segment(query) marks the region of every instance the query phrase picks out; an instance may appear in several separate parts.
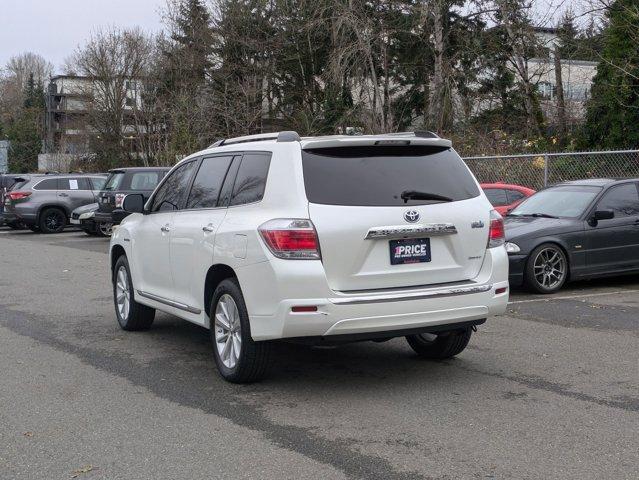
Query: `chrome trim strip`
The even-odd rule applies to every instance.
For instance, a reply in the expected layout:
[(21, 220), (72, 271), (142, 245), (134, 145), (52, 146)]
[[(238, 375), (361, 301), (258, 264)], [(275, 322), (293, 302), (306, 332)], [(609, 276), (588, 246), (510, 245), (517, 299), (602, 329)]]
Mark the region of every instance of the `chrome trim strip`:
[(492, 283), (487, 285), (452, 288), (441, 290), (436, 290), (424, 292), (418, 292), (407, 294), (406, 293), (381, 295), (373, 295), (351, 298), (334, 298), (329, 299), (333, 304), (342, 305), (350, 305), (376, 303), (416, 300), (438, 298), (489, 292), (493, 287)]
[(195, 314), (200, 314), (201, 310), (181, 303), (166, 299), (162, 297), (139, 290), (136, 292), (141, 296), (175, 308)]
[(434, 236), (454, 234), (458, 233), (454, 224), (448, 223), (433, 223), (429, 224), (408, 225), (390, 226), (380, 226), (369, 229), (365, 239), (375, 239), (379, 238), (394, 239), (415, 238), (427, 236)]

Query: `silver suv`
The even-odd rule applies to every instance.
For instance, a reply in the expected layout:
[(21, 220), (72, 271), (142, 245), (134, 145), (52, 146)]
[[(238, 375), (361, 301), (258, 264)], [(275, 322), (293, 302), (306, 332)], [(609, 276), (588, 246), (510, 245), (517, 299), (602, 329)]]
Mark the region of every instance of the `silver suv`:
[(17, 177), (17, 182), (5, 196), (4, 201), (4, 217), (6, 222), (16, 221), (22, 222), (33, 231), (40, 231), (44, 233), (59, 233), (67, 226), (69, 217), (74, 209), (84, 205), (97, 202), (97, 195), (104, 185), (107, 176), (96, 174), (30, 174)]

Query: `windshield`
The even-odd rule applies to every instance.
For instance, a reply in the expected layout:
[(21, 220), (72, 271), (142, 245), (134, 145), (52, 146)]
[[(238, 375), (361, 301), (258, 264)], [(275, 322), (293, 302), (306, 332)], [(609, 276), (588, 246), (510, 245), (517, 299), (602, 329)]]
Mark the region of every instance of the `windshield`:
[(360, 147), (338, 147), (303, 150), (302, 157), (305, 187), (308, 200), (312, 203), (331, 205), (364, 206), (392, 206), (417, 205), (464, 200), (478, 196), (480, 192), (472, 175), (458, 155), (449, 149), (426, 146), (364, 146)]
[(115, 172), (110, 174), (108, 178), (104, 187), (104, 190), (118, 190), (124, 178), (125, 174), (124, 172)]
[(508, 214), (510, 216), (546, 216), (570, 218), (575, 218), (581, 215), (599, 192), (601, 191), (601, 187), (587, 186), (559, 186), (543, 190), (530, 197), (519, 205)]

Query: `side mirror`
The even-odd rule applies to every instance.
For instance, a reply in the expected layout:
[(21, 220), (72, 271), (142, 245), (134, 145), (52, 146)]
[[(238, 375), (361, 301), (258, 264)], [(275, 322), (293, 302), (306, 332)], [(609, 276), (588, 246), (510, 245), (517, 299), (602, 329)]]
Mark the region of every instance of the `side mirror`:
[(613, 219), (614, 217), (614, 211), (612, 210), (595, 210), (593, 219), (597, 221), (602, 220), (606, 220)]
[(142, 194), (127, 194), (124, 199), (122, 205), (123, 210), (129, 213), (144, 213), (144, 198)]

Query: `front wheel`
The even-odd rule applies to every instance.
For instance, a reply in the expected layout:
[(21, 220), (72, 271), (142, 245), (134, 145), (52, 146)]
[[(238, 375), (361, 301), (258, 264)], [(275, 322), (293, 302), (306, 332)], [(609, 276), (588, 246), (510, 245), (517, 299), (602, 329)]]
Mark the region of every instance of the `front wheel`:
[(533, 250), (528, 259), (526, 264), (525, 279), (525, 283), (529, 288), (535, 292), (545, 294), (555, 293), (562, 288), (568, 277), (568, 262), (565, 254), (561, 248), (554, 244), (547, 243), (539, 246)]
[(456, 330), (447, 332), (431, 333), (426, 333), (407, 336), (406, 339), (408, 343), (415, 352), (422, 357), (437, 360), (449, 359), (457, 355), (463, 351), (468, 344), (472, 334), (471, 328), (460, 330)]
[(128, 261), (125, 255), (121, 255), (116, 262), (113, 271), (113, 295), (117, 319), (120, 326), (123, 330), (130, 331), (146, 330), (151, 326), (154, 320), (155, 313), (155, 309), (136, 302)]
[(113, 225), (112, 223), (98, 223), (96, 226), (96, 234), (99, 236), (105, 237), (109, 237), (112, 235)]
[(266, 373), (270, 358), (272, 345), (264, 342), (254, 342), (251, 336), (249, 318), (247, 310), (241, 290), (236, 280), (228, 279), (221, 282), (214, 293), (210, 309), (211, 324), (210, 329), (215, 361), (219, 372), (225, 380), (234, 383), (248, 383), (260, 380)]

